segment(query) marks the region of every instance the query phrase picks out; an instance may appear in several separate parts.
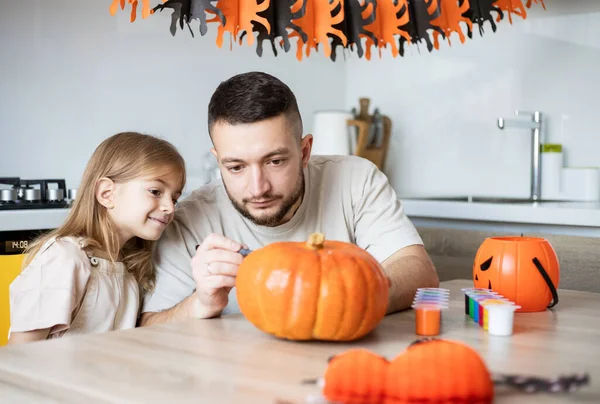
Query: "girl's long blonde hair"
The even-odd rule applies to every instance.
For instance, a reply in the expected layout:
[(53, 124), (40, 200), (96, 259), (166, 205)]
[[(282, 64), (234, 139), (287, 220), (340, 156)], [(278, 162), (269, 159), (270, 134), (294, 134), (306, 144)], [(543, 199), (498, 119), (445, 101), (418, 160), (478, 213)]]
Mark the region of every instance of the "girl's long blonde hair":
[(153, 136), (132, 132), (123, 132), (112, 136), (101, 143), (96, 149), (86, 167), (74, 202), (70, 212), (62, 226), (41, 236), (28, 246), (22, 268), (27, 266), (39, 251), (43, 244), (53, 237), (82, 237), (85, 241), (85, 249), (92, 248), (106, 252), (112, 261), (122, 261), (137, 280), (142, 290), (151, 291), (154, 286), (155, 276), (152, 261), (152, 252), (155, 242), (134, 237), (125, 244), (120, 251), (116, 233), (105, 208), (96, 199), (96, 185), (101, 178), (108, 178), (117, 183), (131, 180), (170, 168), (180, 174), (180, 185), (182, 190), (186, 181), (185, 163), (181, 155), (171, 143)]

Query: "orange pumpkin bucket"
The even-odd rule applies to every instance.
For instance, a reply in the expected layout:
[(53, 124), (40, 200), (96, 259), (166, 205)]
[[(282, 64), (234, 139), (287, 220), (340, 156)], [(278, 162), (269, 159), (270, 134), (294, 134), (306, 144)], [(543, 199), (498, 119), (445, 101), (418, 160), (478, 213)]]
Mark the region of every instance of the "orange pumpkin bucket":
[(476, 254), (473, 266), (474, 287), (491, 289), (521, 307), (517, 312), (538, 312), (554, 306), (558, 303), (558, 289), (560, 277), (560, 268), (558, 258), (551, 244), (545, 238), (527, 237), (492, 237), (484, 240)]

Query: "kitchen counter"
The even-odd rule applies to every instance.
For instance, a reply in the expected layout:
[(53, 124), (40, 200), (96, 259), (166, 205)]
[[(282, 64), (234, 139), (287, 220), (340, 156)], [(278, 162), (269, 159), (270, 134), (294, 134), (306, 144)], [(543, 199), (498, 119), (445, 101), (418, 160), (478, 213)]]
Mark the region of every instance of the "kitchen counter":
[[(275, 338), (258, 330), (239, 313), (206, 320), (194, 320), (107, 333), (67, 337), (60, 339), (0, 348), (0, 397), (7, 402), (92, 402), (261, 403), (306, 403), (307, 397), (319, 394), (319, 387), (301, 381), (321, 377), (326, 370), (328, 358), (351, 348), (365, 348), (390, 359), (401, 353), (416, 339), (414, 311), (408, 310), (387, 316), (371, 334), (360, 340), (348, 343), (293, 342)], [(461, 288), (472, 286), (472, 281), (456, 280), (440, 284), (450, 290), (450, 308), (443, 312), (441, 338), (464, 342), (480, 353), (489, 371), (510, 374), (524, 374), (550, 378), (564, 374), (588, 372), (591, 384), (569, 394), (529, 394), (497, 387), (495, 403), (600, 403), (600, 350), (596, 349), (600, 336), (600, 323), (596, 320), (600, 294), (559, 290), (560, 302), (554, 309), (536, 313), (516, 313), (514, 335), (507, 337), (492, 336), (466, 316)]]
[(476, 228), (478, 223), (494, 223), (505, 229), (510, 229), (530, 231), (549, 231), (555, 233), (595, 236), (600, 236), (600, 202), (546, 202), (512, 203), (470, 202), (464, 201), (400, 198), (406, 215), (417, 224), (429, 225), (449, 223), (453, 223), (458, 227), (462, 224), (470, 223)]
[[(427, 219), (478, 222), (491, 222), (522, 225), (526, 224), (546, 226), (561, 226), (575, 228), (579, 228), (579, 233), (595, 233), (600, 236), (600, 202), (547, 202), (525, 203), (492, 203), (400, 198), (405, 212), (412, 220)], [(61, 225), (71, 209), (33, 209), (31, 210), (14, 210), (0, 211), (0, 231), (51, 229)]]

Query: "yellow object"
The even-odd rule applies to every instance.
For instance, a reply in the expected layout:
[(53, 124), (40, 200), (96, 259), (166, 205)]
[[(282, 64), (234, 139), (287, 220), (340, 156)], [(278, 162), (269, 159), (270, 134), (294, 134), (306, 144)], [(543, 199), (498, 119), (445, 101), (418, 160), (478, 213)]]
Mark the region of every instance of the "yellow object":
[(562, 146), (562, 144), (543, 144), (541, 147), (541, 152), (544, 153), (560, 153), (563, 151)]
[(20, 273), (22, 262), (25, 256), (24, 254), (17, 254), (13, 255), (0, 255), (0, 346), (6, 345), (8, 341), (8, 333), (10, 326), (9, 290), (9, 286), (19, 273)]

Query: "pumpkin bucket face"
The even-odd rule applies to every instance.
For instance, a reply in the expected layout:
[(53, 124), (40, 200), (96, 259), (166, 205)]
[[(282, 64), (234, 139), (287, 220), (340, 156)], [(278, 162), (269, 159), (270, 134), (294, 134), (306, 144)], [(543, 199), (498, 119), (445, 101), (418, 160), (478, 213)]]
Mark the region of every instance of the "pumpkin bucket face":
[(384, 317), (387, 310), (389, 289), (388, 280), (380, 264), (368, 253), (356, 245), (344, 242), (324, 240), (323, 236), (312, 235), (310, 242), (277, 242), (254, 251), (245, 258), (239, 268), (236, 280), (237, 299), (242, 314), (255, 326), (264, 332), (289, 340), (314, 340), (347, 341), (358, 339), (372, 331)]
[(491, 289), (520, 306), (519, 312), (538, 312), (554, 305), (559, 301), (555, 290), (559, 287), (560, 272), (559, 261), (553, 248), (548, 241), (542, 238), (528, 237), (492, 237), (483, 241), (476, 254), (473, 267), (473, 278), (475, 287)]

